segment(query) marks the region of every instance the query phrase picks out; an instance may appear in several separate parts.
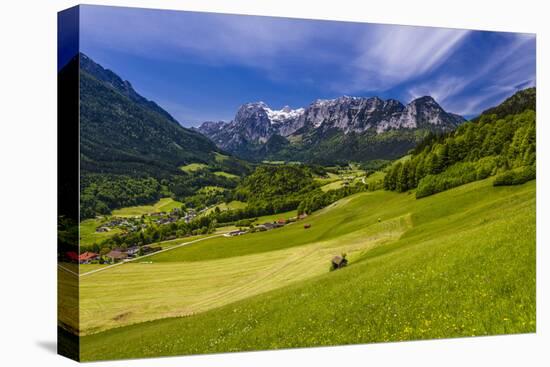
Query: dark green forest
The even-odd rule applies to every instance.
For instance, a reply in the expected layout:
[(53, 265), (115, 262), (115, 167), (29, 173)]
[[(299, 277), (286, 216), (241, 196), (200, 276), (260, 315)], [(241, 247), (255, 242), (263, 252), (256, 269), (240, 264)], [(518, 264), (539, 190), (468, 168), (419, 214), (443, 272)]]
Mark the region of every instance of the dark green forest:
[[(147, 100), (135, 92), (130, 83), (121, 79), (117, 75), (95, 63), (84, 54), (70, 62), (80, 62), (80, 122), (81, 218), (88, 218), (100, 214), (108, 214), (111, 210), (122, 207), (152, 203), (163, 196), (170, 196), (181, 201), (194, 195), (202, 187), (209, 185), (233, 189), (236, 185), (236, 181), (213, 174), (217, 169), (239, 176), (247, 175), (251, 169), (248, 163), (227, 155), (218, 160), (220, 152), (212, 142), (197, 132), (183, 127), (170, 115), (155, 103)], [(182, 172), (179, 167), (191, 163), (202, 163), (208, 165), (208, 169), (192, 172)]]
[(536, 150), (536, 135), (535, 88), (530, 88), (514, 95), (499, 106), (488, 110), (472, 121), (463, 124), (453, 132), (443, 135), (431, 135), (413, 151), (410, 159), (403, 162), (399, 161), (390, 167), (384, 181), (384, 189), (402, 192), (417, 188), (416, 197), (419, 198), (449, 189), (466, 183), (496, 175), (495, 185), (522, 183), (535, 178)]

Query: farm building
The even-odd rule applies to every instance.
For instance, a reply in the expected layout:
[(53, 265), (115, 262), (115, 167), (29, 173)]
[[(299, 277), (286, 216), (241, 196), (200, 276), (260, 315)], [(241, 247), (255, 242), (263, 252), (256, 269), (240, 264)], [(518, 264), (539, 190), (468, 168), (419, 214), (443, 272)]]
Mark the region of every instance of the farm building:
[(342, 267), (346, 266), (348, 262), (345, 256), (336, 256), (331, 260), (332, 268), (333, 270), (342, 268)]
[(163, 250), (162, 249), (162, 247), (158, 246), (151, 246), (147, 245), (142, 247), (142, 250), (144, 254), (147, 254), (155, 252)]
[(224, 236), (229, 237), (238, 236), (248, 233), (245, 231), (239, 230), (235, 230), (225, 234)]
[(139, 246), (132, 246), (127, 249), (127, 253), (129, 257), (133, 257), (137, 255), (139, 251)]
[(114, 262), (126, 259), (128, 256), (129, 255), (125, 252), (119, 249), (113, 249), (106, 255), (110, 260)]
[(96, 253), (87, 251), (87, 252), (82, 253), (78, 258), (79, 263), (82, 264), (87, 264), (91, 262), (91, 261), (96, 259), (100, 256)]
[(276, 228), (276, 225), (273, 223), (268, 223), (270, 222), (266, 223), (265, 223), (258, 226), (258, 227), (262, 227), (266, 229), (266, 230), (270, 230)]

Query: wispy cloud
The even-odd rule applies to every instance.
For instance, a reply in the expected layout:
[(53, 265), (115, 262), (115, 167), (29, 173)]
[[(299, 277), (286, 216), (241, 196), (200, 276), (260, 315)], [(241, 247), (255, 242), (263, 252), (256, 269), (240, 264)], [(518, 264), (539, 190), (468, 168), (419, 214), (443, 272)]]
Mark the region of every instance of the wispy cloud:
[(471, 32), (464, 30), (402, 26), (374, 25), (358, 39), (358, 56), (351, 62), (350, 71), (354, 82), (335, 84), (336, 88), (346, 89), (348, 93), (367, 89), (376, 90), (383, 90), (391, 88), (412, 78), (417, 78), (432, 70), (447, 60), (460, 45), (461, 41)]
[(445, 71), (432, 78), (420, 81), (408, 89), (408, 95), (410, 99), (416, 98), (423, 95), (431, 95), (447, 109), (460, 114), (467, 115), (475, 114), (488, 107), (499, 102), (516, 91), (535, 85), (535, 35), (523, 34), (518, 34), (513, 36), (509, 35), (504, 36), (512, 39), (508, 42), (493, 45), (491, 52), (475, 53), (471, 55), (471, 61), (466, 66)]
[(261, 98), (272, 104), (302, 106), (317, 98), (331, 98), (340, 95), (377, 95), (399, 99), (404, 102), (423, 95), (431, 95), (447, 109), (453, 112), (469, 115), (474, 114), (514, 92), (516, 88), (535, 85), (535, 41), (533, 35), (438, 28), (323, 21), (107, 7), (85, 6), (81, 16), (81, 44), (84, 50), (100, 53), (123, 75), (150, 92), (147, 96), (158, 101), (183, 122), (227, 118), (239, 104)]

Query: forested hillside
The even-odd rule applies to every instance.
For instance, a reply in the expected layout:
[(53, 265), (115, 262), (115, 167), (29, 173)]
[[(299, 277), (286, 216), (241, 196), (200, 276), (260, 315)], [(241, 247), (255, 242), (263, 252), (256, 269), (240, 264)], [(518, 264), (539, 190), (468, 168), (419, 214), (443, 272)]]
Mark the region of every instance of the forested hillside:
[[(66, 67), (79, 63), (80, 71), (80, 157), (81, 179), (81, 217), (85, 218), (108, 213), (112, 210), (124, 206), (150, 203), (166, 195), (180, 199), (193, 194), (202, 187), (209, 185), (231, 188), (236, 186), (235, 180), (212, 173), (219, 170), (240, 176), (249, 172), (248, 164), (222, 153), (212, 142), (197, 132), (183, 127), (168, 113), (155, 103), (146, 99), (137, 93), (128, 81), (124, 81), (113, 72), (102, 67), (83, 54), (79, 54)], [(192, 163), (202, 163), (208, 168), (197, 172), (184, 172), (179, 167)], [(61, 76), (60, 85), (66, 83)]]
[(395, 163), (388, 172), (384, 181), (384, 188), (401, 192), (417, 188), (416, 194), (417, 198), (433, 194), (466, 183), (496, 175), (495, 185), (512, 184), (519, 184), (535, 178), (536, 148), (536, 138), (535, 87), (517, 93), (498, 106), (485, 111), (481, 116), (460, 126), (456, 131), (442, 136), (431, 136), (416, 148), (410, 160)]

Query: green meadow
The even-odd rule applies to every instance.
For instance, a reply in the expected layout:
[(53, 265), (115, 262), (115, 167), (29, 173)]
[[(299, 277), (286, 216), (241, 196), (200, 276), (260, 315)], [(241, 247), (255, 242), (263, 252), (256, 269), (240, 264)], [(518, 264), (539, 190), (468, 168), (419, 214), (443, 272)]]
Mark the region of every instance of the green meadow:
[[(203, 169), (207, 168), (208, 166), (207, 164), (199, 163), (193, 163), (186, 165), (178, 167), (183, 171), (186, 172), (194, 172)], [(224, 160), (221, 158), (220, 158), (220, 159)]]
[(119, 216), (123, 217), (134, 216), (140, 216), (145, 214), (149, 214), (157, 212), (169, 212), (173, 209), (182, 207), (182, 203), (175, 200), (171, 198), (162, 198), (157, 202), (151, 205), (136, 206), (123, 208), (112, 211), (113, 216)]
[[(129, 263), (82, 277), (80, 286), (81, 360), (112, 359), (269, 349), (529, 332), (535, 331), (535, 203), (535, 181), (516, 186), (493, 187), (490, 178), (417, 200), (414, 194), (380, 191), (360, 193), (343, 199), (297, 222), (278, 229), (235, 237), (218, 236), (148, 257), (148, 263)], [(346, 252), (350, 264), (341, 270), (329, 271), (330, 258)]]
[(96, 232), (96, 228), (102, 226), (100, 225), (108, 220), (100, 218), (89, 219), (83, 220), (80, 224), (79, 228), (80, 232), (80, 245), (90, 245), (94, 243), (98, 243), (117, 234), (123, 233), (121, 229), (115, 228), (108, 232)]
[(223, 171), (215, 171), (217, 172), (213, 172), (213, 174), (231, 179), (238, 179), (239, 177), (240, 176)]
[(228, 203), (223, 202), (217, 205), (206, 210), (205, 213), (206, 215), (209, 214), (215, 210), (215, 208), (219, 208), (222, 211), (227, 210), (240, 209), (245, 208), (247, 204), (244, 202), (235, 200)]

